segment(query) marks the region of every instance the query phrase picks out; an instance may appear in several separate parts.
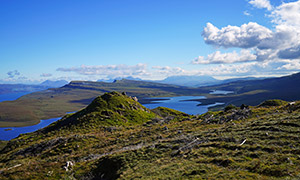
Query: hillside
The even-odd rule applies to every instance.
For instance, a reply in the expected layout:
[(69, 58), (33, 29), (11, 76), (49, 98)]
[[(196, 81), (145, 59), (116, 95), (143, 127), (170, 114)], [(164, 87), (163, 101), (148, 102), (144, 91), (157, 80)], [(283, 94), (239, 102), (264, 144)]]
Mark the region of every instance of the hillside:
[(203, 87), (202, 90), (206, 89), (207, 90), (213, 89), (233, 91), (236, 93), (224, 96), (220, 95), (216, 96), (208, 96), (208, 100), (201, 100), (204, 104), (214, 102), (226, 102), (225, 105), (234, 104), (239, 106), (244, 103), (251, 105), (257, 105), (261, 102), (268, 99), (280, 99), (290, 101), (300, 100), (300, 73), (276, 78), (270, 78), (259, 80), (242, 80), (223, 84), (214, 86)]
[[(276, 78), (272, 78), (257, 80), (241, 80), (220, 85), (202, 87), (196, 88), (173, 85), (142, 81), (126, 80), (117, 80), (112, 83), (81, 81), (74, 81), (60, 88), (54, 88), (26, 95), (14, 101), (0, 103), (0, 127), (25, 126), (36, 124), (42, 119), (54, 118), (63, 116), (68, 112), (72, 112), (77, 111), (87, 106), (96, 97), (106, 92), (114, 91), (125, 92), (129, 95), (138, 97), (140, 103), (149, 103), (149, 99), (143, 99), (149, 97), (191, 96), (206, 96), (208, 99), (200, 99), (201, 105), (209, 104), (213, 104), (217, 102), (221, 102), (225, 103), (223, 107), (220, 106), (216, 109), (221, 109), (229, 104), (233, 104), (239, 106), (242, 104), (257, 105), (261, 102), (268, 99), (278, 99), (290, 101), (300, 100), (300, 73), (292, 75)], [(234, 91), (234, 93), (225, 95), (209, 94), (211, 90), (225, 90)]]
[(103, 94), (103, 93), (112, 91), (125, 92), (129, 95), (138, 97), (140, 99), (144, 97), (182, 96), (183, 95), (199, 95), (204, 92), (210, 92), (206, 90), (204, 91), (198, 89), (150, 82), (126, 80), (119, 80), (112, 83), (80, 81), (74, 81), (60, 88), (53, 88), (46, 90), (29, 94), (22, 97), (14, 101), (0, 102), (0, 127), (25, 126), (36, 124), (42, 119), (49, 119), (64, 116), (68, 112), (72, 112), (77, 111), (87, 106), (96, 97)]
[[(157, 108), (151, 112), (139, 104), (135, 99), (119, 93), (114, 92), (105, 94), (96, 99), (86, 108), (76, 113), (66, 116), (56, 123), (36, 132), (22, 135), (8, 142), (0, 152), (0, 179), (110, 179), (247, 179), (300, 179), (299, 141), (300, 135), (300, 102), (292, 103), (276, 100), (266, 101), (258, 106), (244, 106), (240, 107), (228, 106), (225, 111), (209, 112), (200, 116), (190, 116), (180, 112), (165, 108)], [(140, 115), (131, 117), (132, 112)]]

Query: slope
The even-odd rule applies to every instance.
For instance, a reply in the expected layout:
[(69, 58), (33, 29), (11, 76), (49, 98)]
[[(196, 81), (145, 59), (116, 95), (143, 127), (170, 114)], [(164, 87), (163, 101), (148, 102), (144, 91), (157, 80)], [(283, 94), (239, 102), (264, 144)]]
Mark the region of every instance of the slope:
[(60, 88), (54, 88), (26, 95), (14, 101), (0, 102), (0, 127), (25, 126), (36, 124), (42, 119), (54, 118), (64, 116), (66, 112), (73, 112), (85, 107), (95, 98), (103, 93), (113, 91), (126, 92), (131, 96), (135, 96), (139, 98), (144, 97), (174, 96), (187, 95), (198, 95), (202, 93), (202, 91), (197, 89), (171, 85), (149, 82), (126, 80), (121, 80), (113, 83), (78, 81), (74, 81)]
[(244, 103), (251, 105), (257, 105), (261, 102), (268, 99), (280, 99), (288, 101), (300, 100), (300, 93), (299, 95), (300, 87), (300, 73), (291, 75), (277, 78), (271, 78), (260, 80), (249, 80), (232, 82), (220, 85), (214, 86), (204, 87), (201, 89), (211, 90), (209, 89), (227, 90), (236, 92), (230, 95), (225, 96), (221, 95), (215, 96), (211, 96), (209, 95), (207, 100), (202, 101), (204, 104), (214, 102), (226, 102), (225, 105), (231, 104), (240, 105)]
[[(292, 103), (277, 100), (267, 101), (256, 107), (243, 106), (239, 107), (229, 106), (226, 111), (210, 112), (200, 116), (191, 116), (165, 108), (159, 108), (153, 111), (158, 114), (153, 118), (136, 120), (127, 117), (128, 125), (125, 120), (120, 124), (110, 120), (110, 115), (104, 121), (100, 118), (94, 118), (92, 114), (112, 109), (119, 110), (120, 103), (125, 104), (125, 109), (141, 112), (147, 116), (152, 113), (136, 103), (133, 99), (117, 93), (111, 93), (112, 100), (106, 101), (106, 95), (98, 98), (86, 109), (72, 115), (67, 116), (57, 123), (37, 132), (22, 135), (8, 142), (0, 154), (0, 179), (39, 179), (44, 178), (53, 179), (184, 179), (300, 179), (300, 146), (298, 142), (300, 137), (300, 102)], [(117, 112), (121, 118), (125, 118), (126, 114)], [(80, 120), (81, 116), (86, 118)], [(111, 102), (109, 106), (106, 102)], [(134, 108), (130, 108), (130, 103)]]

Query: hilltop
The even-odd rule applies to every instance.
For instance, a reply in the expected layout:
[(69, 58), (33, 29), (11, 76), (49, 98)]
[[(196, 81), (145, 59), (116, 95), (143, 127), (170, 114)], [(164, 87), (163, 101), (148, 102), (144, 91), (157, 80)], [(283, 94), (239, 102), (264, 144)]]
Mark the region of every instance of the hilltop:
[(113, 91), (97, 98), (86, 108), (76, 113), (67, 115), (59, 121), (39, 131), (22, 135), (8, 142), (0, 142), (0, 179), (39, 179), (43, 178), (54, 179), (170, 179), (178, 178), (187, 179), (282, 179), (296, 179), (300, 177), (299, 143), (300, 133), (300, 102), (291, 103), (279, 100), (269, 100), (262, 103), (258, 106), (245, 106), (237, 107), (233, 105), (226, 107), (224, 111), (209, 112), (200, 116), (191, 116), (181, 112), (166, 108), (158, 108), (151, 111), (139, 104), (136, 99)]
[[(125, 91), (130, 96), (134, 96), (138, 97), (140, 103), (149, 103), (149, 97), (193, 96), (206, 96), (208, 99), (200, 99), (201, 105), (212, 104), (219, 102), (223, 102), (224, 106), (218, 106), (217, 111), (230, 104), (238, 106), (245, 104), (256, 106), (261, 102), (270, 99), (278, 99), (290, 101), (300, 100), (300, 73), (291, 75), (278, 78), (258, 79), (249, 80), (241, 79), (240, 80), (219, 85), (200, 87), (197, 88), (151, 82), (130, 80), (124, 79), (115, 81), (111, 83), (101, 82), (77, 81), (73, 81), (63, 87), (57, 88), (51, 88), (46, 90), (25, 95), (14, 101), (0, 103), (0, 127), (25, 126), (36, 124), (42, 119), (46, 119), (60, 117), (64, 116), (68, 112), (74, 112), (86, 107), (96, 97), (106, 92), (116, 91), (121, 92)], [(225, 90), (235, 92), (231, 94), (209, 94), (214, 90)]]
[(86, 107), (96, 97), (110, 91), (127, 92), (128, 95), (137, 97), (142, 102), (144, 97), (158, 97), (190, 95), (198, 95), (204, 92), (210, 92), (206, 90), (203, 91), (193, 88), (150, 82), (127, 80), (118, 80), (112, 83), (81, 81), (73, 81), (63, 87), (57, 88), (51, 88), (46, 90), (25, 95), (14, 101), (0, 102), (0, 127), (25, 126), (36, 124), (42, 119), (49, 119), (64, 116), (68, 112), (74, 112)]

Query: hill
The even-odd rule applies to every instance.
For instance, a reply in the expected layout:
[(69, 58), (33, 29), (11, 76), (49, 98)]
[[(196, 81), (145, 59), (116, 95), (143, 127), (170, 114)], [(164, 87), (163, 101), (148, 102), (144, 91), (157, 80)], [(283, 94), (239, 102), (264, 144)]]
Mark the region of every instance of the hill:
[(57, 88), (51, 88), (46, 90), (25, 95), (14, 101), (0, 102), (0, 127), (25, 126), (36, 124), (42, 119), (54, 118), (64, 116), (68, 112), (77, 111), (87, 106), (96, 97), (103, 94), (103, 93), (112, 91), (125, 92), (129, 95), (138, 97), (142, 103), (142, 98), (147, 97), (162, 97), (171, 96), (194, 95), (198, 95), (204, 92), (210, 92), (206, 90), (203, 91), (198, 89), (151, 82), (137, 81), (122, 79), (124, 80), (118, 80), (112, 83), (81, 81), (73, 81), (63, 87)]
[[(112, 92), (97, 98), (86, 108), (76, 113), (66, 116), (59, 121), (39, 131), (22, 135), (8, 142), (3, 142), (0, 151), (0, 179), (87, 179), (190, 179), (298, 179), (300, 175), (299, 145), (298, 141), (300, 137), (300, 102), (290, 103), (276, 100), (266, 101), (257, 106), (227, 107), (225, 111), (209, 112), (200, 116), (190, 116), (180, 112), (165, 108), (157, 108), (151, 112), (138, 103), (132, 98), (119, 93)], [(131, 112), (135, 112), (141, 116), (130, 117)], [(113, 114), (103, 112), (113, 110)], [(119, 118), (121, 123), (117, 123)]]
[[(268, 99), (279, 99), (289, 101), (300, 100), (300, 73), (292, 75), (276, 78), (272, 78), (256, 80), (241, 80), (218, 85), (202, 87), (197, 88), (166, 84), (152, 82), (128, 80), (117, 80), (112, 83), (81, 81), (74, 81), (60, 88), (54, 88), (26, 95), (14, 101), (0, 103), (0, 127), (23, 126), (36, 124), (42, 119), (54, 118), (64, 116), (66, 112), (70, 112), (77, 111), (87, 106), (96, 97), (110, 91), (126, 92), (130, 96), (134, 96), (138, 97), (140, 103), (146, 103), (150, 101), (145, 97), (160, 97), (183, 96), (206, 96), (208, 99), (200, 99), (201, 105), (210, 104), (217, 102), (223, 102), (225, 106), (219, 106), (216, 108), (220, 109), (230, 104), (238, 106), (242, 104), (257, 105), (261, 102)], [(218, 94), (208, 94), (213, 90), (227, 90), (235, 92), (227, 95)]]
[(234, 94), (229, 94), (225, 96), (220, 95), (216, 96), (209, 96), (208, 94), (208, 99), (200, 102), (206, 103), (215, 102), (226, 102), (225, 105), (232, 104), (239, 106), (244, 103), (251, 105), (257, 105), (261, 102), (268, 99), (279, 99), (289, 101), (294, 101), (300, 99), (300, 94), (298, 93), (300, 90), (300, 73), (290, 75), (277, 78), (270, 78), (259, 80), (243, 80), (207, 87), (203, 87), (202, 90), (206, 89), (207, 90), (214, 89), (223, 90), (234, 91)]
[(110, 83), (115, 81), (118, 80), (124, 80), (122, 79), (126, 80), (124, 79), (128, 80), (139, 81), (143, 81), (143, 80), (139, 78), (135, 78), (131, 76), (126, 76), (128, 77), (120, 77), (105, 79), (100, 79), (96, 81), (99, 82), (106, 82)]

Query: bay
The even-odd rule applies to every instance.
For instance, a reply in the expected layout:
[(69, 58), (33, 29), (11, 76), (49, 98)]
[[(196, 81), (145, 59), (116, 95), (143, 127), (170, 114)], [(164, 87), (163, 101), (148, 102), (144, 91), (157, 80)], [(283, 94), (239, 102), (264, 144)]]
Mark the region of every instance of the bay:
[(30, 93), (32, 92), (19, 92), (17, 93), (1, 94), (0, 95), (0, 102), (7, 101), (12, 101), (17, 99), (20, 98), (20, 97)]
[(198, 101), (196, 100), (206, 99), (206, 97), (204, 96), (181, 96), (177, 97), (163, 97), (158, 99), (160, 100), (155, 100), (159, 98), (148, 98), (152, 101), (151, 102), (150, 104), (142, 104), (146, 107), (150, 109), (153, 109), (160, 106), (169, 108), (184, 112), (185, 113), (193, 115), (199, 115), (207, 112), (208, 110), (208, 108), (224, 104), (225, 103), (221, 103), (217, 102), (213, 104), (205, 105), (200, 105), (202, 104)]
[(41, 120), (40, 123), (35, 125), (22, 127), (0, 127), (0, 140), (9, 140), (17, 137), (21, 134), (33, 132), (45, 127), (56, 121), (60, 119), (60, 117), (58, 118), (54, 118), (45, 120)]

